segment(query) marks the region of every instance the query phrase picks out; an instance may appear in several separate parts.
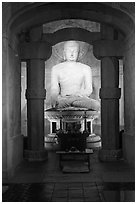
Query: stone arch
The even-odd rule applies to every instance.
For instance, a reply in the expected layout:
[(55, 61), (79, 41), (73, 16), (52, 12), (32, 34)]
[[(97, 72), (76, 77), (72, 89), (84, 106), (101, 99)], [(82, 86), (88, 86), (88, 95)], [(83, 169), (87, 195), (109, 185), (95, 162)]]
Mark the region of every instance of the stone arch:
[(38, 26), (51, 21), (66, 19), (82, 19), (94, 21), (107, 24), (110, 25), (119, 30), (125, 35), (128, 35), (133, 28), (134, 30), (134, 22), (131, 16), (126, 13), (121, 9), (113, 7), (112, 6), (111, 4), (94, 2), (95, 3), (77, 3), (73, 2), (75, 3), (32, 3), (22, 8), (21, 11), (19, 10), (9, 23), (9, 24), (11, 28), (15, 33), (19, 33), (22, 30), (30, 29), (32, 27)]

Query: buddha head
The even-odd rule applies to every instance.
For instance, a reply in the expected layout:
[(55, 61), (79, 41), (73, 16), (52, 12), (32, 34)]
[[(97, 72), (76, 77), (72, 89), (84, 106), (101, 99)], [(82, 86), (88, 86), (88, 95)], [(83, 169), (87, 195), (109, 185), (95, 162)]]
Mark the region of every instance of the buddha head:
[(76, 61), (78, 57), (79, 53), (79, 44), (75, 41), (67, 41), (64, 45), (64, 60), (72, 62), (70, 61)]

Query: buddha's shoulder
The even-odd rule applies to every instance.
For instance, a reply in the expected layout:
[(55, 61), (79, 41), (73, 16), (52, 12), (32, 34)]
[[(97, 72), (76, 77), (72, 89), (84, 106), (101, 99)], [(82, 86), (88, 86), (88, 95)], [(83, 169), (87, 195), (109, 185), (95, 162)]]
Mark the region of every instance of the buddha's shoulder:
[[(70, 66), (71, 65), (67, 62), (63, 62), (58, 64), (57, 64), (52, 67), (52, 69), (57, 70), (58, 71)], [(80, 68), (84, 70), (88, 70), (91, 69), (89, 66), (80, 62), (77, 62), (72, 65), (76, 65), (74, 66)]]
[(87, 70), (91, 69), (91, 67), (87, 65), (80, 62), (78, 62), (77, 65), (78, 66), (84, 69), (88, 69)]
[(56, 69), (57, 70), (62, 69), (64, 65), (63, 66), (64, 62), (61, 63), (57, 64), (52, 67), (52, 69)]

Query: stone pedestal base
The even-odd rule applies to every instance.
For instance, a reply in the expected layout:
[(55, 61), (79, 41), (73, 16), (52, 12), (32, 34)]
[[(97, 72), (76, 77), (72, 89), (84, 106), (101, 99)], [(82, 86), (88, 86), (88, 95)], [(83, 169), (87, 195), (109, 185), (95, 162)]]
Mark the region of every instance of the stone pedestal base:
[(113, 161), (117, 161), (122, 158), (122, 150), (121, 149), (113, 150), (107, 150), (101, 149), (99, 152), (99, 157), (100, 161), (109, 162)]
[(100, 149), (101, 147), (101, 137), (96, 135), (94, 133), (88, 136), (90, 137), (87, 137), (87, 148), (92, 149)]
[(24, 158), (28, 160), (29, 161), (43, 161), (48, 159), (48, 152), (45, 150), (39, 151), (25, 150), (24, 151)]

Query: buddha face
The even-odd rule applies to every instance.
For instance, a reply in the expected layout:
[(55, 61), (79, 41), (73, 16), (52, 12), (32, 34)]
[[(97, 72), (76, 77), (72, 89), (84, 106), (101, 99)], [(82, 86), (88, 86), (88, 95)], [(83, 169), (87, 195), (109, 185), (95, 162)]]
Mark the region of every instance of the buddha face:
[(64, 47), (64, 56), (65, 60), (70, 61), (76, 61), (78, 57), (79, 51), (79, 47), (78, 43), (77, 43), (74, 41), (70, 41), (66, 42), (66, 43)]

